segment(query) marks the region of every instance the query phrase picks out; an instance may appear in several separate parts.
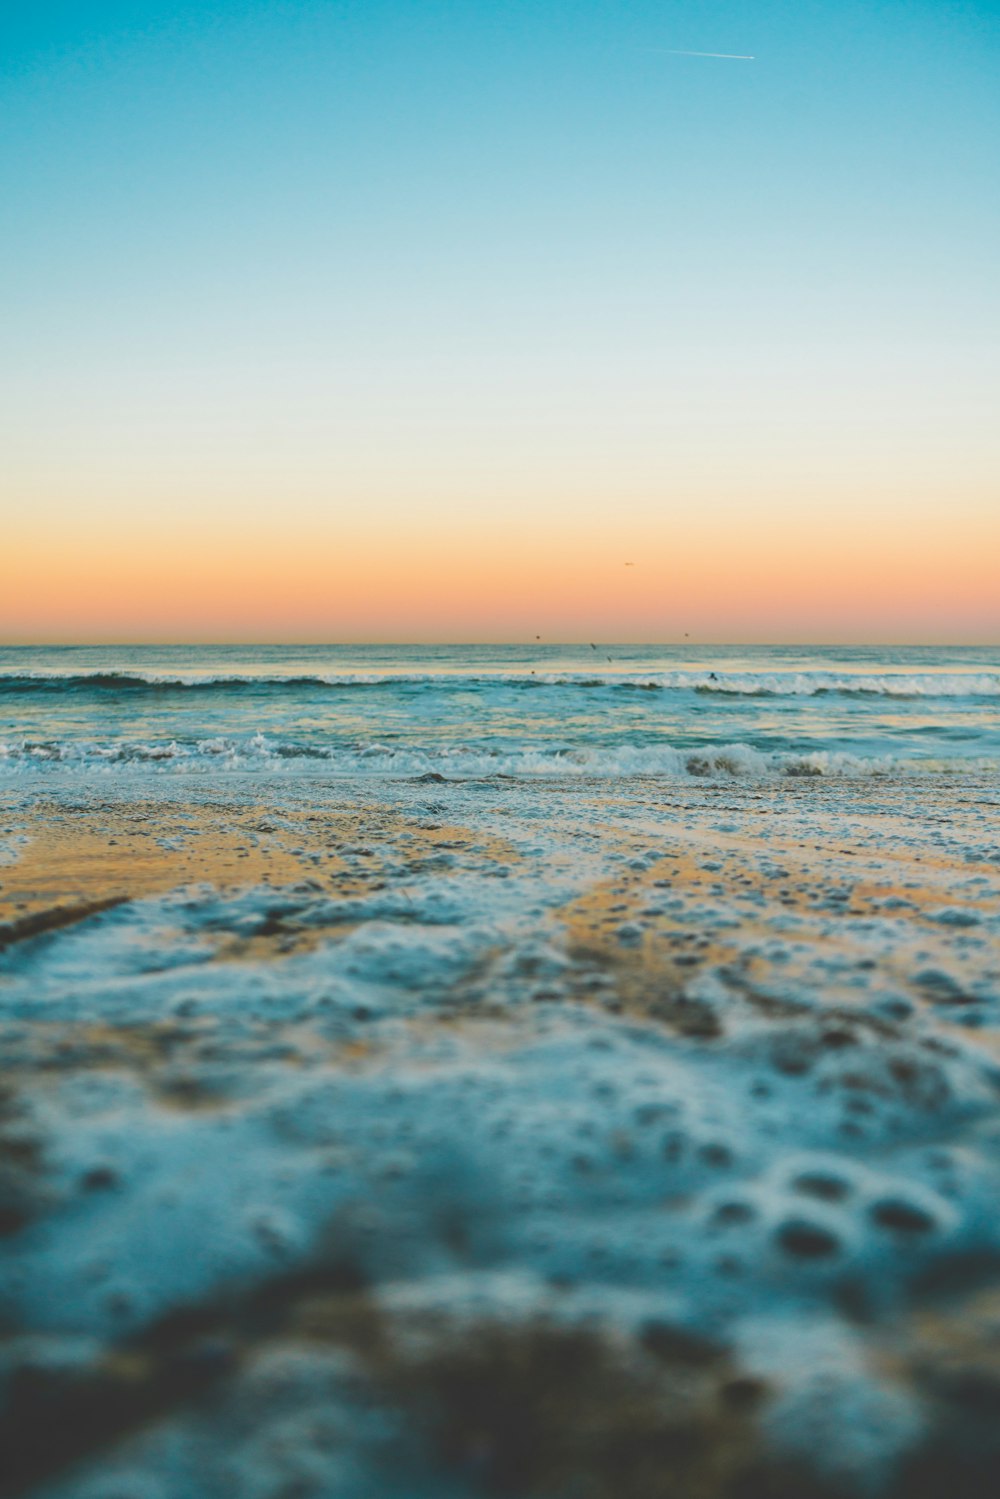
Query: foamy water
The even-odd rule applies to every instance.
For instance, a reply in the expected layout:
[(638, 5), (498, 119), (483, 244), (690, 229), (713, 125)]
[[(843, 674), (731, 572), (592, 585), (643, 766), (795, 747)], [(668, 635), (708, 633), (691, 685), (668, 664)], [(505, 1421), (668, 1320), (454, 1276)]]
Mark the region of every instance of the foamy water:
[(274, 1499), (468, 1499), (627, 1495), (629, 1499), (842, 1499), (991, 1494), (1000, 1456), (994, 1400), (1000, 1384), (1000, 667), (990, 651), (656, 651), (584, 648), (6, 651), (0, 654), (0, 1434), (12, 1493), (39, 1499)]
[(61, 763), (105, 769), (136, 764), (211, 774), (233, 769), (398, 776), (434, 773), (463, 777), (583, 774), (606, 776), (896, 774), (1000, 767), (1000, 653), (986, 649), (735, 650), (600, 646), (577, 647), (100, 648), (0, 651), (0, 773), (37, 772)]

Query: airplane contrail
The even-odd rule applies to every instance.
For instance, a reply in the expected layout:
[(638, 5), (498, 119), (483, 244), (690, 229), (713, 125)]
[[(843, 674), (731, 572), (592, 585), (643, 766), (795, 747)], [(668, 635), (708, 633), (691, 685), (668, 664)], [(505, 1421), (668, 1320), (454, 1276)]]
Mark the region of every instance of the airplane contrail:
[(755, 55), (737, 54), (726, 54), (715, 52), (659, 48), (653, 49), (670, 55), (731, 60), (744, 60), (749, 61), (756, 60)]

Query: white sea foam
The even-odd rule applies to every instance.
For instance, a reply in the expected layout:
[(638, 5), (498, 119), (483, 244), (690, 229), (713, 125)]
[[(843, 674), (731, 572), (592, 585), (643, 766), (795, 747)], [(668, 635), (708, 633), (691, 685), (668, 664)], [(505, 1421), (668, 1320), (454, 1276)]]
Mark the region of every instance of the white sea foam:
[[(999, 864), (990, 864), (994, 796), (951, 795), (945, 784), (829, 782), (823, 795), (774, 784), (762, 795), (754, 777), (873, 774), (857, 756), (783, 755), (737, 745), (580, 747), (570, 752), (453, 746), (449, 754), (370, 737), (315, 763), (322, 774), (454, 774), (469, 766), (523, 776), (515, 796), (500, 782), (443, 785), (248, 785), (229, 768), (310, 768), (274, 732), (76, 747), (37, 741), (39, 776), (65, 751), (50, 799), (26, 782), (24, 804), (52, 807), (62, 827), (89, 806), (81, 765), (104, 765), (89, 811), (98, 826), (120, 808), (138, 832), (185, 841), (196, 856), (204, 827), (186, 808), (157, 827), (156, 797), (133, 799), (171, 769), (207, 772), (200, 790), (226, 825), (278, 843), (299, 872), (280, 886), (191, 887), (121, 904), (5, 950), (0, 1029), (11, 1101), (3, 1124), (30, 1167), (22, 1199), (28, 1222), (0, 1236), (5, 1306), (32, 1380), (52, 1368), (58, 1395), (156, 1348), (165, 1319), (200, 1309), (221, 1334), (198, 1337), (190, 1356), (221, 1374), (210, 1399), (155, 1410), (125, 1441), (102, 1446), (44, 1490), (48, 1499), (115, 1493), (287, 1493), (308, 1461), (324, 1492), (389, 1499), (452, 1492), (450, 1481), (424, 1472), (423, 1446), (407, 1442), (398, 1483), (381, 1459), (352, 1487), (341, 1484), (344, 1457), (363, 1462), (363, 1440), (343, 1393), (316, 1374), (318, 1356), (333, 1357), (386, 1442), (400, 1416), (334, 1338), (297, 1337), (298, 1321), (273, 1323), (258, 1313), (304, 1283), (332, 1254), (370, 1290), (386, 1346), (424, 1348), (435, 1356), (450, 1319), (463, 1316), (477, 1349), (494, 1326), (606, 1328), (616, 1350), (734, 1349), (735, 1389), (764, 1387), (763, 1434), (779, 1452), (818, 1465), (845, 1493), (893, 1493), (894, 1464), (919, 1458), (940, 1404), (938, 1391), (956, 1389), (964, 1441), (970, 1417), (959, 1374), (979, 1377), (981, 1302), (938, 1361), (911, 1308), (934, 1278), (999, 1263), (995, 977)], [(641, 1007), (630, 1000), (629, 973), (614, 956), (671, 953), (669, 983), (652, 967)], [(603, 895), (582, 943), (574, 916), (612, 874), (618, 888), (601, 926)], [(633, 777), (629, 786), (564, 784), (557, 795), (531, 776)], [(644, 774), (693, 776), (682, 795), (650, 796)], [(877, 906), (865, 890), (924, 895)]]
[(926, 755), (921, 757), (888, 754), (867, 756), (836, 750), (769, 751), (740, 742), (682, 748), (670, 744), (550, 747), (530, 743), (495, 750), (461, 745), (425, 747), (415, 743), (404, 747), (376, 740), (360, 742), (348, 747), (295, 742), (259, 732), (247, 738), (218, 736), (191, 741), (98, 743), (82, 741), (0, 742), (0, 763), (10, 770), (61, 764), (109, 768), (129, 765), (190, 770), (206, 764), (219, 769), (305, 769), (310, 765), (332, 775), (395, 778), (438, 774), (446, 778), (635, 777), (865, 777), (1000, 772), (1000, 759), (983, 756)]
[(422, 686), (446, 689), (450, 685), (518, 688), (560, 687), (595, 690), (604, 688), (729, 694), (736, 696), (810, 697), (824, 695), (868, 696), (896, 698), (1000, 698), (1000, 671), (943, 671), (917, 672), (898, 670), (872, 673), (845, 671), (745, 671), (683, 670), (635, 672), (624, 669), (591, 671), (489, 670), (479, 668), (430, 672), (389, 672), (369, 671), (302, 673), (184, 673), (130, 669), (74, 671), (55, 669), (0, 671), (0, 689), (9, 692), (64, 688), (120, 690), (163, 689), (277, 689), (307, 691), (311, 689)]

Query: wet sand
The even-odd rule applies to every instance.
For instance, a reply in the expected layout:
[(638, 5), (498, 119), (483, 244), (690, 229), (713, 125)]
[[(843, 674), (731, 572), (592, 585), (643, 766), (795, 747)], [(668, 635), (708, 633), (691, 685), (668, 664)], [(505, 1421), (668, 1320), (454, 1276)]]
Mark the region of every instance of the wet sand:
[(631, 1496), (986, 1495), (1000, 1465), (1000, 1222), (1000, 856), (995, 788), (970, 776), (947, 786), (839, 781), (778, 786), (640, 783), (408, 783), (393, 791), (329, 784), (270, 800), (250, 781), (228, 796), (10, 800), (0, 821), (0, 1376), (1, 1493), (77, 1499), (132, 1495)]

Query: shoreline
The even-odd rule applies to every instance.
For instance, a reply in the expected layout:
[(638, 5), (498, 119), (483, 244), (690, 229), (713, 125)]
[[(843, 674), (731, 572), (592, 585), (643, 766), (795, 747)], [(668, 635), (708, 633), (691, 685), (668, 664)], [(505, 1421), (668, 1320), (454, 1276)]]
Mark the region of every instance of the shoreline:
[[(0, 872), (0, 1039), (6, 1063), (0, 1114), (0, 1360), (22, 1394), (1, 1434), (14, 1476), (0, 1493), (74, 1499), (156, 1478), (172, 1492), (213, 1495), (252, 1470), (284, 1483), (306, 1457), (333, 1484), (332, 1456), (307, 1433), (330, 1421), (363, 1494), (541, 1492), (586, 1479), (588, 1495), (775, 1496), (942, 1496), (960, 1474), (970, 1494), (983, 1493), (954, 1386), (1000, 1374), (985, 1320), (1000, 1295), (1000, 1240), (990, 1207), (1000, 1186), (1000, 861), (982, 805), (996, 795), (992, 782), (624, 783), (286, 783), (232, 777), (198, 789), (148, 777), (138, 800), (108, 786), (5, 799)], [(35, 1446), (31, 1433), (53, 1400), (63, 1401), (65, 1438)], [(308, 1426), (286, 1447), (276, 1369)], [(525, 1435), (508, 1466), (510, 1412)], [(992, 1423), (984, 1416), (974, 1441), (992, 1455)], [(368, 1437), (355, 1402), (379, 1417)]]

